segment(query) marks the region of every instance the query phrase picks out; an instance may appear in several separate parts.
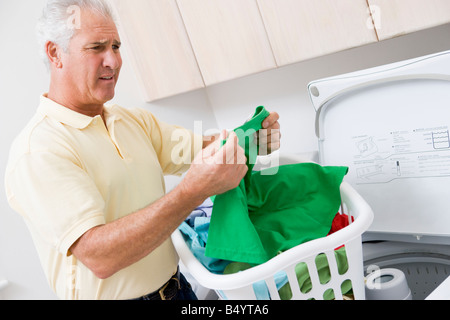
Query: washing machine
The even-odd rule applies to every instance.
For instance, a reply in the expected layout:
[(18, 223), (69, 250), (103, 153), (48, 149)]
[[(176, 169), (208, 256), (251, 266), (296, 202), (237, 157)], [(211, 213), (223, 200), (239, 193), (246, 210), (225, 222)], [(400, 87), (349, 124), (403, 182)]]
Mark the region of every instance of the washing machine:
[(316, 130), (319, 146), (319, 163), (323, 165), (341, 165), (350, 167), (345, 180), (352, 185), (374, 210), (374, 220), (372, 226), (363, 236), (363, 248), (366, 279), (378, 272), (377, 288), (366, 286), (367, 299), (388, 299), (394, 297), (389, 290), (397, 286), (398, 274), (390, 271), (398, 272), (409, 290), (409, 295), (395, 297), (401, 299), (450, 299), (450, 50), (449, 51), (311, 82), (308, 86), (309, 95), (316, 112)]

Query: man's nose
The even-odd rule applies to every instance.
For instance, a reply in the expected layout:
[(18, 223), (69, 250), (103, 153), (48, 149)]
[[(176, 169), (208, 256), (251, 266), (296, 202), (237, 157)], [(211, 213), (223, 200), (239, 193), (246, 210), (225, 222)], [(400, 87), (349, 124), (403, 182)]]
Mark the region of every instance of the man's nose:
[(105, 53), (103, 65), (105, 68), (109, 68), (114, 70), (120, 68), (122, 62), (121, 57), (119, 52), (116, 52), (112, 49), (105, 51)]

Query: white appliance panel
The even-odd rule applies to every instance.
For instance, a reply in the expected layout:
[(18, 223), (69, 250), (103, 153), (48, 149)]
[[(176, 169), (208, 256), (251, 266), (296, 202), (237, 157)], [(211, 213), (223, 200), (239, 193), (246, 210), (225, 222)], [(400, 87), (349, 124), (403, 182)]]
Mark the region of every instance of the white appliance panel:
[(373, 208), (375, 219), (369, 231), (379, 233), (437, 236), (449, 237), (450, 233), (450, 52), (431, 56), (314, 82), (309, 85), (312, 101), (317, 111), (317, 131), (319, 138), (319, 153), (321, 165), (342, 165), (350, 167), (346, 179)]

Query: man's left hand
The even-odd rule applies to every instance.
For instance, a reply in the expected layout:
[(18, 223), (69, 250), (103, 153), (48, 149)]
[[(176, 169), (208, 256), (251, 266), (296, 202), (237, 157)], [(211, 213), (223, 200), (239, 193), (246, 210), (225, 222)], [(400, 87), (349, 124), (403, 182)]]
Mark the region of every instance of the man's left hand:
[(280, 141), (281, 137), (279, 119), (279, 115), (275, 112), (271, 112), (269, 116), (264, 120), (262, 125), (262, 129), (258, 131), (257, 135), (258, 143), (260, 150), (259, 155), (266, 155), (272, 153), (280, 148)]

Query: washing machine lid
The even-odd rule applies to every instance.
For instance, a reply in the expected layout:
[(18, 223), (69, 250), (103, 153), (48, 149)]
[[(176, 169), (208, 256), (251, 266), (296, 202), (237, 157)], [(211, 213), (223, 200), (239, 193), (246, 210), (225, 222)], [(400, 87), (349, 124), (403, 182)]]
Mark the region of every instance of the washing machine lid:
[(450, 51), (331, 78), (314, 81), (308, 87), (312, 103), (316, 110), (316, 132), (319, 139), (319, 157), (322, 165), (342, 165), (350, 167), (346, 179), (363, 197), (373, 209), (375, 218), (369, 233), (413, 236), (418, 239), (425, 236), (438, 242), (449, 243), (450, 233)]

